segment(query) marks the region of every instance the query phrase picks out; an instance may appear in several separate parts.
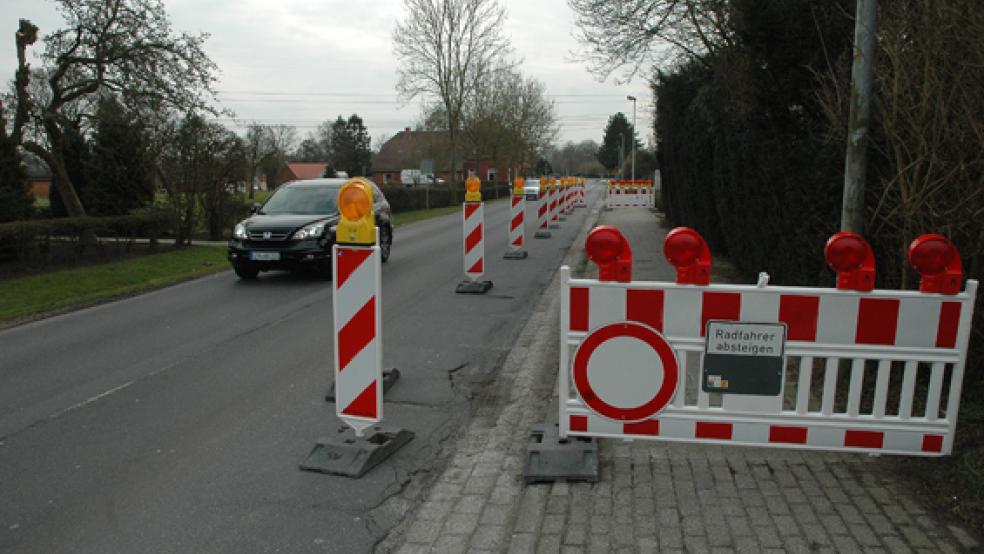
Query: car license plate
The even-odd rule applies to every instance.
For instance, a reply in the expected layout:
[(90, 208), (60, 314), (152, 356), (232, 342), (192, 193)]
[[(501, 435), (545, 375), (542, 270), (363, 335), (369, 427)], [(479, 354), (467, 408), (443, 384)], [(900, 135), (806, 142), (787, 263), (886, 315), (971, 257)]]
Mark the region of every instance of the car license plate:
[(280, 258), (280, 252), (251, 252), (250, 258), (255, 261), (278, 261)]

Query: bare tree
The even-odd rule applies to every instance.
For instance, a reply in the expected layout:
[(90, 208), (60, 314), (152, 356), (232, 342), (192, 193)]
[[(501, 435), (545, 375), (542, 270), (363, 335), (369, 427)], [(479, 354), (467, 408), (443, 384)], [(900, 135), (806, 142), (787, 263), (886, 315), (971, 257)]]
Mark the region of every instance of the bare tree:
[(406, 101), (420, 96), (440, 100), (446, 112), (449, 133), (451, 174), (449, 185), (453, 201), (457, 200), (456, 180), (458, 137), (465, 102), (478, 88), (491, 86), (490, 77), (503, 68), (512, 65), (507, 60), (511, 50), (502, 30), (506, 13), (496, 0), (403, 0), (407, 10), (407, 19), (397, 24), (392, 34), (395, 54), (401, 60), (397, 90)]
[(579, 56), (588, 63), (591, 71), (604, 79), (617, 69), (626, 68), (624, 79), (631, 79), (641, 68), (675, 59), (693, 59), (703, 62), (704, 55), (732, 43), (732, 37), (727, 24), (728, 0), (623, 0), (615, 2), (608, 0), (568, 0), (568, 4), (575, 13), (575, 23), (579, 31), (577, 38), (588, 46), (588, 52)]
[[(68, 27), (51, 32), (45, 39), (44, 64), (40, 70), (32, 70), (26, 59), (26, 50), (37, 41), (39, 29), (29, 21), (21, 20), (16, 36), (18, 67), (15, 76), (15, 114), (11, 136), (15, 142), (42, 158), (52, 169), (61, 196), (71, 216), (85, 216), (85, 211), (66, 171), (64, 159), (64, 129), (92, 116), (96, 98), (101, 92), (112, 91), (131, 109), (139, 111), (150, 106), (211, 111), (208, 105), (217, 68), (202, 49), (206, 35), (174, 35), (161, 0), (57, 0)], [(46, 95), (33, 94), (32, 77), (41, 77), (47, 80)], [(34, 125), (39, 125), (45, 140), (35, 140)]]
[(272, 136), (269, 128), (257, 122), (252, 122), (247, 127), (244, 143), (244, 151), (246, 166), (246, 176), (248, 183), (248, 198), (252, 200), (255, 194), (256, 177), (258, 170), (266, 157), (272, 154)]
[(550, 148), (557, 139), (559, 132), (556, 121), (555, 103), (546, 96), (546, 90), (543, 83), (533, 78), (521, 79), (516, 87), (518, 94), (517, 108), (511, 124), (518, 130), (515, 144), (516, 160), (521, 167), (532, 164), (544, 153)]

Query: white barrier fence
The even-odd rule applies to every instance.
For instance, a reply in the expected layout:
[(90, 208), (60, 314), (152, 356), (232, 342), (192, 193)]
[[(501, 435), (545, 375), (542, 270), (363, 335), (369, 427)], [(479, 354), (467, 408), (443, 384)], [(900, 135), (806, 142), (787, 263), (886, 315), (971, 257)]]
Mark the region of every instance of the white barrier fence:
[[(575, 279), (566, 266), (561, 269), (560, 436), (590, 436), (934, 456), (951, 453), (978, 282), (972, 280), (957, 294), (878, 290), (867, 291), (822, 288), (726, 285)], [(680, 276), (688, 270), (678, 265)]]

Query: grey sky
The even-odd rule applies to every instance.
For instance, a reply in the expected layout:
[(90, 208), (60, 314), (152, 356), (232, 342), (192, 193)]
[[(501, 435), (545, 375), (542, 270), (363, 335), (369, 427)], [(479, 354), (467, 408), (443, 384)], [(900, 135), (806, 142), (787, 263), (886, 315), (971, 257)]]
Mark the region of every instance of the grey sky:
[[(403, 129), (420, 118), (420, 101), (402, 105), (395, 91), (397, 61), (392, 54), (391, 33), (397, 21), (405, 18), (402, 0), (164, 0), (175, 30), (210, 33), (205, 50), (222, 70), (218, 87), (221, 106), (234, 111), (238, 122), (284, 123), (296, 126), (301, 137), (323, 120), (358, 113), (364, 120), (374, 141)], [(569, 61), (579, 46), (573, 37), (573, 15), (564, 0), (501, 0), (509, 13), (505, 29), (521, 62), (520, 71), (545, 83), (549, 95), (555, 100), (561, 129), (560, 141), (592, 139), (600, 143), (608, 116), (622, 110), (631, 120), (632, 104), (625, 95), (638, 97), (637, 126), (643, 144), (649, 135), (652, 98), (644, 79), (638, 78), (626, 85), (617, 86), (612, 78), (601, 84), (579, 63)], [(10, 40), (0, 40), (0, 76), (9, 82), (17, 65), (12, 35), (20, 17), (31, 19), (44, 32), (64, 25), (51, 0), (1, 0), (0, 35)], [(237, 121), (222, 121), (234, 127)]]

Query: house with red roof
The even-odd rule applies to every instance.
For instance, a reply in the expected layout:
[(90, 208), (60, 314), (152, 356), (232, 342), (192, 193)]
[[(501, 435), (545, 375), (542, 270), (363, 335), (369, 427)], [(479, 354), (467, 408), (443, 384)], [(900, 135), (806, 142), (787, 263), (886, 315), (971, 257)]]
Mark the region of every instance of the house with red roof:
[(278, 172), (274, 181), (274, 186), (277, 187), (289, 181), (314, 179), (322, 177), (327, 166), (327, 163), (287, 163)]
[[(432, 160), (435, 175), (446, 182), (450, 180), (449, 144), (448, 133), (444, 131), (414, 131), (408, 127), (385, 142), (372, 162), (373, 171), (372, 179), (378, 186), (401, 184), (400, 177), (401, 171), (407, 169), (419, 170), (423, 160)], [(477, 159), (467, 156), (461, 146), (457, 159), (457, 181), (462, 182), (466, 176), (474, 174), (484, 182), (502, 182), (507, 180), (510, 175), (505, 161), (495, 161), (488, 159)]]

